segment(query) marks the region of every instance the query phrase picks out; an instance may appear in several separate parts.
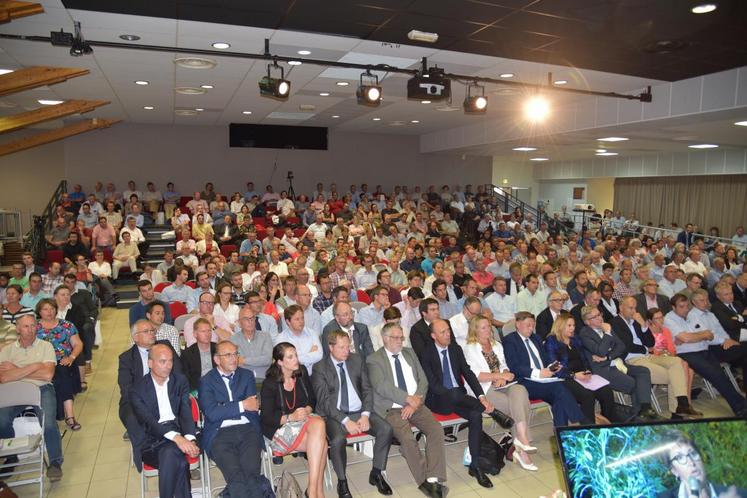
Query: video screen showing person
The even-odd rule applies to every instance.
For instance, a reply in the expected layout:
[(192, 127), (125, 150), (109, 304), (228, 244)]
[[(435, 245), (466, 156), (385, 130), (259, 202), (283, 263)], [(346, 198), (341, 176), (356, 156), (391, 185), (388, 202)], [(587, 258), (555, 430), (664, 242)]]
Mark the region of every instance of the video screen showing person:
[(635, 497), (676, 498), (747, 498), (747, 419), (706, 419), (695, 421), (676, 421), (608, 426), (576, 427), (558, 427), (556, 432), (568, 495), (573, 498), (631, 498)]

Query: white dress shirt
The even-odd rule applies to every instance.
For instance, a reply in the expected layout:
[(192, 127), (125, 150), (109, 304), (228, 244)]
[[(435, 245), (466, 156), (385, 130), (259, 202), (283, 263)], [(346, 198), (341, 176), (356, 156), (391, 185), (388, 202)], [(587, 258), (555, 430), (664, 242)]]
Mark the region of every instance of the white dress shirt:
[[(414, 395), (417, 390), (417, 380), (416, 382), (411, 366), (400, 352), (398, 356), (399, 361), (407, 388), (408, 395)], [(390, 351), (385, 349), (385, 350), (389, 359), (392, 371), (392, 378), (393, 376), (395, 386), (398, 386), (397, 379), (394, 356)], [(393, 402), (392, 408), (402, 408), (402, 405)]]
[[(226, 374), (221, 369), (216, 367), (227, 390), (230, 402), (234, 402), (233, 395), (230, 386), (230, 379), (225, 376), (227, 375), (231, 377), (236, 373)], [(225, 420), (221, 423), (220, 428), (228, 427), (237, 425), (248, 424), (249, 420), (243, 415), (238, 419), (229, 419)], [(239, 412), (241, 413), (245, 412), (242, 401), (237, 401)]]

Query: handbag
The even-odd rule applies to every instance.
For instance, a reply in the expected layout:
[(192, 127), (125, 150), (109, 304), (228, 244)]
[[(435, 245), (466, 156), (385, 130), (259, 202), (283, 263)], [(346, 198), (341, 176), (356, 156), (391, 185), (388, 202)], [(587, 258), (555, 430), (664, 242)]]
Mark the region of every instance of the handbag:
[(278, 479), (277, 490), (277, 496), (280, 498), (304, 498), (304, 494), (295, 478), (288, 470), (284, 470)]

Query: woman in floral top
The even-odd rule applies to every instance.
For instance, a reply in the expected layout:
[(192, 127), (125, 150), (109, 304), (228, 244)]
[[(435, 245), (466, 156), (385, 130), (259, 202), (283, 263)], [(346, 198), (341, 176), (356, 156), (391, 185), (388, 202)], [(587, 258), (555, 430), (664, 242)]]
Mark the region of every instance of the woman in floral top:
[(80, 371), (75, 364), (76, 358), (81, 354), (83, 347), (76, 328), (70, 321), (57, 319), (58, 307), (54, 299), (42, 299), (35, 309), (40, 318), (37, 328), (37, 338), (51, 343), (55, 351), (57, 363), (52, 381), (54, 386), (57, 399), (57, 419), (64, 418), (66, 424), (73, 432), (78, 430), (82, 427), (75, 419), (73, 408), (74, 395), (81, 391)]

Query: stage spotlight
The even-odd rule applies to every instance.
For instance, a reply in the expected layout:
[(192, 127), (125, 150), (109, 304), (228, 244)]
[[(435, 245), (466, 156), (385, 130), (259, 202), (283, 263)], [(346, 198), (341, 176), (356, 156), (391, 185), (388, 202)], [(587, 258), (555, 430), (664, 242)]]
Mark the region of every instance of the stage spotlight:
[(377, 107), (380, 105), (382, 98), (382, 88), (379, 84), (378, 76), (373, 74), (369, 70), (360, 75), (360, 82), (356, 94), (358, 104), (373, 107)]
[(533, 122), (542, 122), (547, 118), (550, 112), (550, 104), (542, 95), (535, 95), (526, 102), (524, 106), (524, 114), (526, 119)]
[(484, 94), (485, 90), (484, 87), (476, 84), (471, 84), (467, 86), (467, 93), (463, 103), (463, 107), (465, 114), (482, 114), (486, 113), (488, 105), (488, 101)]
[[(261, 96), (283, 101), (287, 100), (289, 96), (291, 83), (284, 78), (284, 68), (276, 63), (275, 62), (267, 65), (267, 75), (262, 78), (258, 83)], [(280, 69), (280, 78), (271, 77), (271, 68)]]

